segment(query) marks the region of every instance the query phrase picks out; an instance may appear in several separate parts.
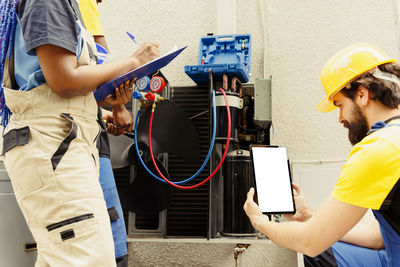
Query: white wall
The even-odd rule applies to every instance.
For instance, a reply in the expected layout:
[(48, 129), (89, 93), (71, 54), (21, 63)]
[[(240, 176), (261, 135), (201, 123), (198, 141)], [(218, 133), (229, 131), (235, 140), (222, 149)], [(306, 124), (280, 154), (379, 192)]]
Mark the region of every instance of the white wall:
[[(337, 121), (337, 111), (326, 114), (318, 113), (315, 108), (324, 96), (319, 79), (320, 69), (329, 57), (345, 46), (357, 42), (368, 42), (379, 46), (392, 56), (399, 58), (398, 29), (395, 23), (395, 8), (390, 0), (324, 0), (295, 1), (291, 0), (237, 0), (237, 33), (251, 33), (253, 38), (252, 50), (251, 83), (257, 78), (267, 77), (270, 73), (273, 79), (272, 100), (273, 133), (272, 143), (288, 147), (289, 154), (291, 161), (296, 163), (320, 161), (327, 162), (327, 169), (320, 166), (315, 170), (310, 164), (313, 179), (334, 177), (340, 167), (331, 168), (330, 162), (342, 161), (346, 159), (350, 148), (347, 138), (347, 132)], [(144, 1), (122, 0), (105, 0), (100, 6), (101, 16), (111, 51), (119, 57), (132, 52), (133, 44), (124, 33), (129, 30), (141, 41), (154, 41), (160, 44), (162, 52), (168, 51), (175, 43), (179, 46), (190, 45), (187, 49), (163, 71), (173, 86), (191, 85), (195, 84), (184, 74), (184, 65), (196, 65), (199, 38), (217, 30), (217, 0), (150, 0)], [(222, 256), (218, 261), (211, 261), (207, 257), (199, 258), (197, 263), (180, 264), (180, 248), (168, 251), (168, 245), (152, 243), (151, 250), (135, 245), (130, 247), (134, 259), (131, 260), (132, 266), (157, 266), (151, 258), (162, 259), (161, 255), (169, 259), (170, 266), (234, 266), (228, 255), (232, 254), (232, 247), (211, 245), (202, 247), (201, 253)], [(251, 258), (247, 258), (248, 266), (294, 266), (294, 260), (286, 265), (281, 262), (282, 255), (254, 245), (252, 249), (259, 252)], [(308, 181), (306, 191), (313, 195), (313, 183)], [(184, 251), (196, 250), (196, 245), (187, 245)], [(288, 252), (288, 258), (292, 259), (292, 254)], [(144, 256), (149, 259), (147, 265)], [(329, 194), (329, 187), (324, 194)], [(166, 266), (160, 262), (159, 266)]]
[(375, 1), (371, 0), (341, 1), (327, 1), (310, 0), (306, 1), (268, 1), (267, 17), (269, 22), (270, 44), (270, 63), (273, 80), (273, 101), (274, 143), (288, 146), (290, 156), (293, 161), (322, 160), (342, 160), (346, 155), (350, 148), (346, 137), (347, 133), (337, 121), (337, 113), (325, 114), (320, 113), (315, 110), (316, 106), (322, 99), (324, 95), (319, 79), (320, 69), (328, 58), (345, 46), (357, 42), (366, 42), (375, 44), (391, 55), (398, 57), (398, 51), (393, 9), (391, 0)]

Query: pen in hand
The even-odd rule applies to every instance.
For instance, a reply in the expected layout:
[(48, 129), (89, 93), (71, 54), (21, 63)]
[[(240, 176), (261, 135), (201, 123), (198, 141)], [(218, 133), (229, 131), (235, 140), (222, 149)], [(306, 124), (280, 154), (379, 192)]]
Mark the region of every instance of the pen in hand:
[(135, 44), (139, 44), (136, 42), (136, 40), (135, 36), (128, 32), (126, 32), (126, 33)]

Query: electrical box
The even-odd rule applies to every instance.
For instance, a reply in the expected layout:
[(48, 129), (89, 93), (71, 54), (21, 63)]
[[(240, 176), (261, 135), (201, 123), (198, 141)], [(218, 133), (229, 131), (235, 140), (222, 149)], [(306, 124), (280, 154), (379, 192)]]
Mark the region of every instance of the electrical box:
[(271, 77), (266, 79), (255, 79), (254, 106), (254, 118), (255, 124), (262, 125), (266, 124), (271, 122), (272, 118), (271, 109), (272, 104), (271, 97)]
[(225, 74), (230, 78), (236, 77), (243, 83), (248, 82), (250, 76), (251, 50), (251, 34), (237, 34), (235, 35), (229, 35), (207, 36), (200, 39), (198, 58), (198, 65), (186, 65), (184, 68), (186, 73), (196, 84), (203, 85), (208, 83), (209, 69), (213, 70), (214, 75), (217, 80)]

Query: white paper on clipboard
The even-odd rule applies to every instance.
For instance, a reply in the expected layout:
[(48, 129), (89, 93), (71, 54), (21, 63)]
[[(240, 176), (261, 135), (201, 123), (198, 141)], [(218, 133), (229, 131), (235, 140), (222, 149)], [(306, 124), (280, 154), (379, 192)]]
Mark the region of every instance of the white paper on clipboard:
[(255, 146), (251, 148), (254, 171), (258, 201), (259, 206), (263, 213), (270, 214), (295, 213), (295, 209), (288, 160), (287, 151), (285, 147)]

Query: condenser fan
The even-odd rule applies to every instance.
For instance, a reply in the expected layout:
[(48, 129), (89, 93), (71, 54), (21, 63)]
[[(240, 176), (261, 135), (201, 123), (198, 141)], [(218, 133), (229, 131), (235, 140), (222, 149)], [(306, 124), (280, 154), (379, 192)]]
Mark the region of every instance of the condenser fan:
[[(134, 174), (133, 181), (126, 187), (119, 191), (123, 208), (139, 214), (154, 214), (168, 208), (170, 202), (171, 190), (169, 185), (158, 181), (155, 179), (147, 172), (138, 159), (134, 150), (134, 146), (132, 145), (130, 153), (131, 161), (134, 166)], [(149, 153), (149, 149), (147, 145), (140, 143), (139, 148), (142, 153), (142, 159), (151, 172), (155, 173), (156, 171), (151, 161)], [(167, 172), (160, 160), (155, 159), (157, 166), (165, 177), (169, 177)]]
[[(136, 152), (133, 138), (125, 136), (110, 136), (111, 154), (111, 161), (113, 168), (121, 168), (132, 164), (134, 167), (134, 179), (129, 185), (123, 188), (119, 188), (121, 201), (124, 208), (136, 213), (145, 214), (151, 214), (167, 209), (170, 201), (170, 192), (171, 188), (168, 184), (158, 181), (147, 172), (139, 160)], [(184, 111), (173, 102), (169, 100), (165, 100), (157, 103), (152, 126), (152, 146), (153, 152), (156, 157), (161, 153), (173, 153), (188, 163), (197, 163), (200, 159), (200, 145), (198, 135), (194, 126)], [(139, 123), (137, 127), (137, 140), (142, 160), (153, 174), (157, 174), (150, 157), (148, 145), (148, 133), (151, 110), (151, 106), (147, 107), (142, 107), (139, 117)], [(156, 158), (157, 165), (163, 175), (169, 179), (168, 173), (162, 163)]]
[(132, 137), (130, 137), (123, 135), (118, 136), (110, 135), (109, 134), (110, 150), (110, 156), (111, 164), (113, 169), (117, 169), (125, 167), (130, 165), (129, 156), (129, 151), (131, 148), (134, 142)]
[[(200, 145), (197, 131), (185, 112), (173, 102), (169, 100), (165, 100), (158, 103), (155, 112), (152, 129), (152, 148), (155, 155), (163, 152), (176, 154), (187, 163), (195, 163), (199, 161), (200, 157)], [(121, 168), (129, 165), (130, 163), (128, 154), (131, 146), (133, 146), (133, 138), (125, 136), (115, 136), (109, 135), (111, 149), (111, 161), (113, 168)], [(140, 115), (137, 133), (137, 138), (138, 142), (148, 145), (148, 137), (149, 121), (151, 112), (150, 108), (142, 109)]]
[[(154, 155), (164, 152), (172, 153), (178, 155), (185, 161), (189, 163), (195, 163), (199, 161), (200, 157), (200, 148), (198, 135), (195, 128), (184, 111), (172, 101), (168, 100), (165, 100), (158, 103), (154, 115), (152, 130), (152, 147)], [(142, 142), (148, 145), (148, 134), (151, 111), (150, 107), (140, 113), (139, 123), (137, 132), (138, 136), (137, 138), (139, 143)]]

